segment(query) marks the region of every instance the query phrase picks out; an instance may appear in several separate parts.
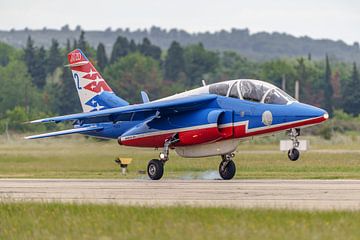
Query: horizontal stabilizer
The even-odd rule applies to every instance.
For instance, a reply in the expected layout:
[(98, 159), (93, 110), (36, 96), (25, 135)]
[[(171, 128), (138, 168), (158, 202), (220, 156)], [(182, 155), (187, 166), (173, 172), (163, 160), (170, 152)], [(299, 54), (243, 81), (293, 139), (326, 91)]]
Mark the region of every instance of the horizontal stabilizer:
[(90, 126), (92, 127), (87, 127), (77, 128), (65, 130), (54, 132), (46, 133), (37, 135), (29, 136), (25, 137), (25, 139), (34, 139), (51, 137), (63, 135), (78, 133), (83, 133), (95, 131), (102, 130), (103, 128), (104, 127), (100, 127)]

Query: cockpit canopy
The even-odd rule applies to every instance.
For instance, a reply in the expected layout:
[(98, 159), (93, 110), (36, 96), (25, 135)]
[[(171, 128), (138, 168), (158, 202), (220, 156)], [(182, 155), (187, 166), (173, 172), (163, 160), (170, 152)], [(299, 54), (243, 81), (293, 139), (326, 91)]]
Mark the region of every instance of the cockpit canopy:
[(271, 104), (280, 104), (284, 105), (296, 101), (296, 100), (282, 90), (278, 88), (271, 84), (262, 81), (256, 80), (250, 80), (244, 79), (242, 80), (232, 81), (213, 84), (209, 86), (209, 93), (236, 98), (257, 102)]

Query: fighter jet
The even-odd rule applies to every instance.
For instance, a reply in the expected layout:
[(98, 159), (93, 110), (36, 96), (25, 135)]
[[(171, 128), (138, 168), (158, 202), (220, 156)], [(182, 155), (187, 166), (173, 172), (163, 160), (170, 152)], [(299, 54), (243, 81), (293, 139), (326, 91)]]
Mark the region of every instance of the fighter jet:
[(299, 102), (282, 90), (271, 84), (264, 81), (245, 79), (230, 80), (203, 86), (195, 89), (152, 101), (144, 91), (141, 92), (143, 103), (130, 105), (127, 101), (117, 96), (89, 60), (79, 48), (68, 54), (69, 64), (82, 107), (83, 113), (46, 118), (32, 121), (31, 123), (42, 123), (71, 121), (73, 125), (72, 129), (48, 133), (26, 137), (26, 139), (36, 139), (77, 133), (102, 138), (116, 139), (120, 145), (161, 149), (158, 159), (150, 160), (147, 167), (147, 172), (150, 179), (157, 180), (163, 176), (165, 163), (169, 160), (169, 149), (174, 149), (177, 154), (183, 157), (197, 158), (211, 156), (221, 156), (221, 161), (219, 167), (219, 174), (223, 179), (228, 180), (234, 178), (236, 167), (233, 160), (234, 153), (240, 142), (255, 137), (282, 131), (288, 131), (294, 147), (288, 151), (288, 157), (292, 160), (297, 160), (300, 154), (298, 149), (300, 129), (323, 122), (328, 119), (329, 115), (325, 110)]

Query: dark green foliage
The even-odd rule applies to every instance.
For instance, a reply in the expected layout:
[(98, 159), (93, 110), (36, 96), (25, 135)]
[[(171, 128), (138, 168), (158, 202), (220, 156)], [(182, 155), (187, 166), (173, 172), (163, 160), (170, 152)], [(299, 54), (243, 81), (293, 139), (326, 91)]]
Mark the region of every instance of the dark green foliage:
[(67, 50), (71, 50), (71, 44), (69, 39), (67, 39), (66, 44), (65, 50), (66, 49)]
[(27, 66), (28, 71), (30, 75), (35, 86), (36, 86), (40, 89), (41, 89), (45, 86), (46, 80), (47, 71), (45, 70), (47, 69), (46, 62), (46, 52), (44, 48), (42, 47), (38, 49), (34, 47), (34, 43), (30, 36), (29, 35), (26, 47), (24, 50), (24, 60)]
[(162, 74), (159, 63), (151, 57), (147, 57), (139, 53), (133, 53), (119, 59), (105, 70), (105, 76), (113, 90), (121, 97), (131, 102), (138, 101), (140, 100), (140, 91), (144, 90), (150, 93), (150, 97), (155, 96), (159, 96), (161, 92), (162, 80)]
[(55, 96), (57, 108), (57, 112), (62, 115), (67, 114), (75, 113), (77, 112), (81, 112), (81, 107), (79, 98), (76, 90), (74, 81), (71, 72), (71, 70), (65, 67), (61, 76), (61, 82), (56, 84), (56, 89)]
[(96, 51), (95, 49), (91, 47), (89, 43), (85, 38), (85, 32), (83, 31), (81, 31), (78, 41), (74, 40), (74, 48), (71, 50), (78, 48), (91, 60), (92, 57), (95, 57)]
[(77, 42), (77, 48), (81, 49), (85, 54), (86, 55), (88, 56), (89, 54), (87, 50), (88, 45), (85, 39), (85, 32), (83, 31), (82, 30), (78, 41)]
[(250, 78), (254, 78), (254, 79), (258, 78), (258, 69), (256, 65), (252, 62), (238, 54), (234, 52), (230, 52), (226, 51), (221, 55), (220, 62), (217, 70), (216, 68), (215, 76), (213, 77), (214, 81), (227, 80), (231, 79)]
[(105, 46), (101, 43), (100, 42), (97, 48), (96, 57), (97, 66), (98, 66), (100, 71), (103, 71), (106, 66), (107, 66), (108, 62), (108, 61), (105, 50)]
[(15, 50), (10, 46), (4, 43), (0, 42), (0, 66), (5, 66), (10, 62), (12, 55), (14, 55)]
[(27, 67), (28, 71), (32, 78), (36, 77), (36, 51), (34, 45), (34, 43), (30, 36), (29, 36), (27, 40), (26, 46), (24, 50), (24, 60)]
[(345, 112), (356, 116), (360, 113), (360, 80), (359, 75), (356, 64), (357, 63), (353, 63), (353, 67), (351, 79), (346, 83), (343, 92), (343, 108)]
[(0, 118), (8, 110), (20, 106), (24, 107), (29, 113), (32, 108), (40, 107), (39, 95), (37, 89), (33, 85), (24, 62), (17, 60), (11, 62), (5, 67), (0, 67)]
[(139, 49), (138, 48), (134, 40), (132, 38), (129, 44), (129, 48), (130, 52), (135, 52)]
[(174, 41), (168, 50), (164, 65), (165, 69), (165, 79), (174, 81), (179, 79), (180, 74), (185, 72), (185, 66), (184, 51), (183, 49), (178, 42)]
[(120, 36), (116, 39), (116, 40), (113, 46), (112, 53), (111, 52), (110, 62), (111, 64), (115, 62), (120, 58), (126, 56), (130, 51), (130, 47), (128, 39), (124, 37)]
[(157, 46), (151, 44), (150, 40), (148, 38), (144, 38), (142, 42), (138, 47), (139, 51), (145, 56), (148, 56), (153, 58), (156, 60), (160, 60), (161, 54), (161, 48)]
[[(294, 95), (294, 82), (300, 79), (300, 101), (325, 108), (331, 113), (333, 108), (343, 108), (345, 112), (355, 115), (360, 114), (360, 90), (360, 82), (356, 65), (352, 67), (348, 64), (332, 60), (332, 67), (335, 76), (332, 76), (328, 56), (325, 61), (311, 60), (307, 58), (285, 58), (268, 61), (255, 62), (237, 53), (228, 51), (217, 53), (204, 48), (203, 44), (189, 45), (183, 48), (177, 41), (173, 41), (163, 59), (160, 48), (152, 44), (147, 38), (143, 38), (142, 43), (137, 45), (134, 40), (129, 41), (124, 37), (119, 36), (113, 47), (110, 64), (106, 58), (105, 45), (100, 43), (95, 51), (85, 39), (85, 32), (78, 31), (79, 39), (74, 41), (73, 47), (70, 40), (66, 40), (66, 48), (60, 49), (57, 40), (53, 40), (48, 52), (42, 47), (35, 47), (34, 43), (29, 36), (26, 48), (18, 51), (8, 45), (0, 43), (0, 122), (2, 118), (19, 117), (24, 110), (29, 120), (38, 116), (70, 114), (82, 111), (70, 69), (61, 67), (68, 64), (66, 55), (75, 48), (81, 48), (89, 58), (94, 57), (98, 70), (102, 72), (112, 88), (119, 96), (133, 103), (140, 102), (140, 91), (145, 89), (153, 100), (199, 86), (203, 78), (209, 83), (231, 79), (248, 78), (264, 80), (281, 87), (282, 79), (286, 79), (286, 90), (290, 95)], [(327, 138), (329, 137), (329, 129), (323, 128), (314, 134), (320, 134)], [(346, 128), (336, 129), (331, 124), (330, 131), (348, 131), (352, 127), (346, 123)], [(15, 116), (5, 114), (7, 110), (15, 111)], [(23, 107), (18, 112), (17, 106)]]
[(281, 59), (277, 60), (273, 60), (268, 62), (266, 62), (262, 65), (262, 69), (260, 74), (260, 78), (264, 80), (268, 81), (280, 87), (282, 83), (282, 79), (285, 78), (286, 80), (286, 91), (287, 91), (293, 95), (294, 95), (294, 83), (297, 79), (295, 67), (293, 62), (286, 60)]
[[(316, 61), (322, 60), (327, 52), (330, 56), (334, 56), (341, 61), (348, 62), (360, 62), (360, 51), (358, 43), (348, 44), (342, 41), (337, 41), (322, 39), (315, 40), (309, 37), (295, 37), (288, 34), (273, 32), (275, 33), (258, 32), (260, 33), (252, 33), (247, 29), (231, 29), (230, 31), (222, 30), (212, 33), (207, 32), (193, 33), (189, 33), (183, 30), (173, 29), (167, 30), (156, 27), (146, 30), (140, 29), (132, 31), (128, 29), (118, 29), (115, 31), (87, 31), (87, 38), (94, 48), (100, 41), (106, 46), (111, 46), (119, 35), (128, 37), (128, 39), (133, 39), (137, 42), (141, 42), (145, 37), (149, 38), (151, 42), (165, 50), (170, 46), (171, 42), (175, 40), (183, 46), (202, 42), (207, 49), (214, 51), (234, 51), (252, 60), (259, 61), (265, 61), (282, 58), (297, 58), (307, 56), (311, 52), (311, 59)], [(80, 27), (73, 31), (65, 27), (61, 30), (56, 30), (50, 29), (46, 30), (24, 30), (0, 31), (0, 41), (6, 41), (11, 45), (19, 48), (25, 46), (27, 36), (31, 35), (35, 41), (39, 46), (43, 45), (46, 49), (50, 47), (51, 43), (51, 39), (55, 36), (61, 45), (66, 43), (67, 38), (72, 38), (79, 35), (81, 31)], [(107, 47), (107, 52), (111, 51), (111, 47)]]
[[(75, 85), (70, 68), (63, 68), (59, 81), (51, 84), (49, 87), (48, 92), (49, 96), (53, 99), (51, 101), (52, 105), (52, 111), (57, 113), (61, 115), (74, 113), (81, 112), (81, 107), (78, 95), (75, 86)], [(65, 49), (65, 55), (72, 50), (68, 48)], [(64, 57), (64, 65), (68, 64), (66, 56)]]
[(325, 69), (324, 82), (323, 90), (324, 92), (324, 101), (323, 106), (325, 110), (327, 110), (330, 116), (333, 116), (333, 88), (331, 84), (331, 77), (332, 77), (330, 65), (328, 56), (326, 55)]
[(219, 63), (219, 57), (216, 53), (206, 50), (200, 42), (199, 44), (187, 46), (184, 51), (185, 67), (185, 71), (188, 79), (186, 84), (189, 86), (193, 86), (201, 82), (202, 79), (205, 78), (205, 74), (213, 73), (217, 67)]
[(40, 48), (36, 53), (35, 64), (35, 68), (33, 71), (33, 82), (39, 89), (43, 89), (46, 83), (47, 69), (47, 64), (46, 66), (47, 60), (45, 48), (41, 47)]
[(59, 44), (57, 40), (56, 39), (52, 39), (52, 43), (50, 48), (48, 52), (47, 59), (47, 71), (49, 74), (53, 74), (56, 68), (62, 66), (63, 62), (63, 57), (61, 53), (59, 48)]

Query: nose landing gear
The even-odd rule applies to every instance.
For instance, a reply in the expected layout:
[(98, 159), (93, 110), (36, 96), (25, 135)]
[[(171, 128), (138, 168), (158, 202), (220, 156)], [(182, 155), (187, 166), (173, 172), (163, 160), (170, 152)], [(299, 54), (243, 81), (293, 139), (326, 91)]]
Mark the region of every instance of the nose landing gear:
[(219, 166), (219, 173), (222, 179), (227, 180), (229, 180), (233, 178), (236, 172), (236, 166), (233, 160), (233, 157), (236, 155), (233, 153), (230, 154), (222, 155), (221, 154), (222, 160)]
[(147, 168), (147, 172), (150, 179), (154, 180), (158, 180), (162, 178), (164, 172), (164, 168), (165, 162), (169, 160), (169, 149), (170, 145), (177, 143), (179, 140), (177, 133), (173, 135), (173, 136), (165, 141), (163, 150), (159, 155), (159, 159), (153, 159), (149, 161)]
[(291, 140), (293, 144), (293, 148), (289, 150), (288, 151), (288, 157), (291, 161), (295, 161), (299, 159), (300, 155), (300, 153), (298, 149), (297, 149), (299, 146), (299, 140), (297, 138), (300, 134), (300, 129), (297, 129), (293, 128), (289, 130), (289, 135)]

